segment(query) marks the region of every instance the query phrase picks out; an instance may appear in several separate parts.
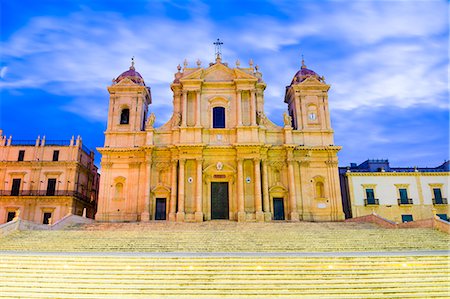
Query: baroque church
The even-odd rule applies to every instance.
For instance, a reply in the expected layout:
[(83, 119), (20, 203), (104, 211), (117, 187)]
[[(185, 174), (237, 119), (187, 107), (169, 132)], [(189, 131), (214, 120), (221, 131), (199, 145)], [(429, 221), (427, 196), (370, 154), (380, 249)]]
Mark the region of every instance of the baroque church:
[(149, 106), (152, 102), (151, 91), (135, 68), (133, 60), (130, 68), (115, 79), (108, 88), (110, 96), (107, 126), (104, 146), (97, 150), (102, 154), (101, 167), (102, 171), (96, 220), (109, 222), (162, 220), (175, 221), (206, 221), (216, 219), (224, 219), (241, 222), (282, 220), (299, 221), (338, 221), (344, 219), (339, 182), (337, 152), (342, 148), (334, 144), (328, 104), (328, 91), (330, 87), (321, 76), (306, 67), (303, 60), (300, 69), (286, 88), (284, 101), (288, 112), (284, 114), (284, 126), (279, 126), (270, 121), (264, 111), (264, 92), (266, 85), (258, 68), (251, 60), (248, 67), (242, 67), (238, 61), (234, 68), (223, 62), (220, 51), (216, 51), (215, 61), (204, 68), (199, 60), (193, 68), (185, 62), (183, 69), (180, 65), (170, 86), (173, 93), (173, 113), (169, 121), (160, 127), (154, 127), (156, 116), (152, 113), (148, 115)]

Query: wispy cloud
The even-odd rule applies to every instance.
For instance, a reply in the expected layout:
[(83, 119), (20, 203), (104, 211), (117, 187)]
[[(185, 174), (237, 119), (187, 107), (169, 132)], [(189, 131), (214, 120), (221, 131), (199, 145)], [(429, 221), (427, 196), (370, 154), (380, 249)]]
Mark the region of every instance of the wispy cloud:
[[(443, 1), (350, 1), (345, 3), (338, 1), (262, 1), (258, 7), (267, 6), (263, 13), (243, 6), (213, 9), (224, 3), (209, 3), (205, 1), (151, 1), (130, 6), (143, 6), (132, 10), (121, 9), (117, 3), (97, 1), (65, 14), (38, 13), (1, 42), (2, 58), (0, 73), (0, 90), (15, 93), (28, 89), (38, 89), (58, 96), (60, 110), (71, 112), (91, 121), (105, 123), (107, 115), (108, 96), (106, 88), (116, 76), (129, 67), (131, 57), (135, 56), (137, 69), (152, 89), (153, 103), (150, 108), (157, 116), (157, 126), (168, 120), (172, 111), (172, 95), (169, 87), (178, 64), (186, 58), (192, 66), (199, 57), (205, 67), (213, 58), (213, 41), (218, 37), (224, 40), (223, 57), (232, 66), (237, 58), (245, 66), (251, 57), (259, 66), (267, 85), (265, 96), (267, 113), (276, 123), (281, 123), (282, 112), (287, 108), (284, 99), (285, 87), (300, 67), (300, 54), (304, 53), (308, 67), (323, 75), (332, 86), (330, 93), (330, 105), (336, 119), (343, 120), (352, 115), (349, 111), (360, 110), (359, 122), (375, 111), (383, 116), (383, 108), (392, 111), (410, 111), (422, 106), (448, 112), (448, 4)], [(391, 124), (371, 121), (369, 129), (374, 143), (387, 145), (393, 137), (407, 145), (403, 138), (406, 128), (397, 128), (399, 135), (387, 134), (386, 129)], [(335, 130), (339, 136), (339, 130), (349, 131), (342, 121)], [(366, 137), (362, 130), (352, 135), (356, 138)], [(436, 127), (436, 134), (447, 135), (447, 131)], [(346, 147), (352, 140), (339, 138)], [(12, 97), (3, 97), (1, 101), (15, 101)], [(51, 103), (39, 102), (43, 106)]]

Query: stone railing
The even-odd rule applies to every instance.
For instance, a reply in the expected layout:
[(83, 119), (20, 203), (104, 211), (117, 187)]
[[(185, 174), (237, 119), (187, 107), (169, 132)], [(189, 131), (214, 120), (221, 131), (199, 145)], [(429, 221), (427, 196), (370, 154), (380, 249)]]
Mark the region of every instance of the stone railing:
[(0, 236), (5, 236), (15, 231), (20, 230), (61, 230), (66, 227), (71, 225), (78, 224), (89, 224), (95, 222), (95, 220), (88, 218), (75, 215), (69, 214), (64, 217), (51, 225), (39, 224), (32, 222), (20, 219), (14, 220), (1, 225), (0, 226)]
[(432, 228), (450, 234), (450, 223), (441, 219), (437, 216), (432, 217), (434, 218), (413, 221), (409, 222), (401, 223), (394, 222), (384, 218), (380, 216), (375, 213), (359, 217), (347, 219), (344, 221), (349, 222), (358, 222), (362, 223), (367, 222), (376, 224), (381, 227), (386, 228)]
[(437, 216), (436, 215), (433, 219), (433, 228), (448, 234), (450, 234), (450, 222), (441, 219)]
[(20, 221), (21, 220), (17, 219), (0, 225), (0, 237), (2, 236), (6, 236), (6, 235), (11, 233), (19, 229)]

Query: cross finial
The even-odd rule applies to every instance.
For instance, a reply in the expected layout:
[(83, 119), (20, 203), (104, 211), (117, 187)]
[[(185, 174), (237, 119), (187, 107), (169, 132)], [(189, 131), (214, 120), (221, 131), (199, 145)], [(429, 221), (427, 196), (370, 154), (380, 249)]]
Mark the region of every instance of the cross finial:
[(134, 64), (135, 64), (134, 57), (134, 55), (131, 59), (131, 64), (130, 69), (133, 70), (135, 69)]
[(223, 45), (223, 41), (222, 43), (218, 37), (216, 41), (216, 42), (212, 43), (215, 45), (215, 52), (216, 60), (219, 59), (221, 59), (221, 45)]
[(304, 56), (302, 53), (301, 57), (302, 55), (302, 63), (301, 67), (302, 69), (306, 68), (306, 66), (304, 60)]

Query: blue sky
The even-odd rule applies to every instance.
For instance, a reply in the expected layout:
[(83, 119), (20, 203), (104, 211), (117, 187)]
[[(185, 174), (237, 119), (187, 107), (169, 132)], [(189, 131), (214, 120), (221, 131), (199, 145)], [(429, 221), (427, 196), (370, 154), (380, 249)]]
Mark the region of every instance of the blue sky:
[(128, 69), (132, 55), (136, 60), (136, 67), (152, 90), (153, 102), (149, 110), (155, 113), (157, 126), (168, 120), (172, 112), (172, 95), (169, 87), (177, 66), (186, 59), (192, 67), (199, 58), (205, 66), (214, 59), (214, 41), (219, 37), (224, 43), (222, 48), (223, 60), (233, 66), (238, 58), (245, 67), (251, 58), (257, 64), (267, 85), (265, 96), (265, 113), (277, 124), (282, 124), (282, 113), (288, 108), (283, 100), (285, 87), (300, 67), (302, 53), (309, 68), (324, 76), (331, 87), (329, 99), (336, 144), (344, 146), (339, 156), (341, 166), (362, 162), (368, 158), (388, 158), (393, 166), (439, 166), (449, 155), (448, 43), (449, 7), (446, 1), (433, 0), (415, 1), (245, 1), (105, 1), (71, 1), (67, 0), (15, 1), (1, 0), (0, 75), (0, 128), (15, 139), (34, 139), (39, 135), (46, 135), (47, 139), (69, 139), (73, 135), (81, 135), (85, 144), (91, 148), (103, 146), (109, 97), (106, 89), (112, 79)]

